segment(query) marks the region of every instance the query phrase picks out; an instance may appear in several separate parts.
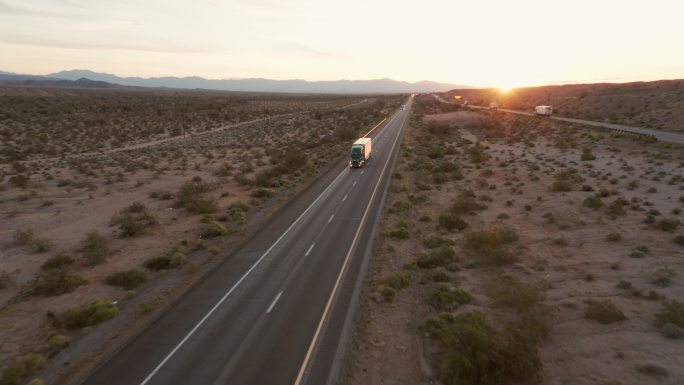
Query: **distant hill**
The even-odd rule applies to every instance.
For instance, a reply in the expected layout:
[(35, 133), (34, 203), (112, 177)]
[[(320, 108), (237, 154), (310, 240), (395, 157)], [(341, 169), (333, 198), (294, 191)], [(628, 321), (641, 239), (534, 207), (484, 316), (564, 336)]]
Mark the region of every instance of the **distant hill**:
[(5, 72), (0, 72), (0, 85), (4, 84), (16, 86), (37, 87), (57, 87), (80, 88), (121, 88), (124, 86), (101, 81), (96, 81), (85, 78), (80, 78), (75, 80), (71, 80), (47, 77), (39, 76), (14, 74)]
[(15, 82), (29, 80), (59, 80), (57, 79), (51, 79), (45, 76), (29, 75), (18, 74), (10, 72), (0, 71), (0, 81), (13, 81)]
[(150, 78), (134, 77), (120, 77), (111, 74), (94, 72), (89, 70), (71, 70), (49, 74), (47, 77), (70, 80), (75, 80), (83, 78), (115, 84), (144, 87), (158, 87), (192, 89), (202, 89), (232, 91), (259, 92), (310, 93), (342, 93), (346, 94), (361, 93), (406, 93), (429, 92), (443, 92), (456, 88), (468, 88), (464, 86), (427, 81), (411, 83), (389, 79), (318, 81), (311, 82), (303, 80), (277, 80), (257, 78), (243, 79), (231, 79), (217, 80), (198, 77), (154, 77)]
[(684, 131), (684, 79), (641, 82), (555, 85), (519, 88), (503, 93), (496, 89), (455, 89), (441, 95), (444, 99), (451, 100), (458, 95), (465, 97), (471, 104), (487, 106), (491, 101), (496, 101), (500, 107), (518, 110), (533, 111), (535, 105), (552, 105), (554, 114), (561, 116), (675, 131)]

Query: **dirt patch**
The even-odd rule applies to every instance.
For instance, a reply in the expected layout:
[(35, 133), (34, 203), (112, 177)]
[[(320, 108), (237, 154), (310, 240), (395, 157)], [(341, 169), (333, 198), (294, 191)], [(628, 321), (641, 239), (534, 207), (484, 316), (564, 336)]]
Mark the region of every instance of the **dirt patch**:
[[(402, 150), (375, 253), (365, 301), (346, 383), (509, 383), (535, 381), (547, 384), (616, 384), (649, 383), (678, 384), (683, 377), (684, 348), (676, 333), (666, 334), (656, 321), (670, 300), (680, 301), (684, 292), (684, 248), (673, 240), (683, 233), (684, 184), (682, 147), (645, 141), (567, 124), (495, 114), (454, 112), (435, 117), (425, 113), (432, 101), (418, 97)], [(516, 357), (530, 357), (524, 367), (530, 370), (507, 373), (504, 380), (468, 380), (453, 359), (475, 359), (464, 355), (464, 329), (456, 327), (443, 335), (434, 328), (438, 325), (465, 324), (502, 335), (513, 329), (525, 334), (516, 346), (489, 341), (491, 348)], [(406, 274), (408, 285), (395, 285), (389, 277)], [(452, 351), (447, 336), (460, 339), (459, 347)], [(512, 231), (515, 237), (508, 241), (496, 231)], [(442, 256), (432, 251), (442, 247), (453, 249)], [(489, 373), (504, 373), (502, 367), (494, 365)], [(587, 312), (597, 303), (598, 315)], [(524, 326), (536, 322), (533, 332)], [(429, 318), (443, 313), (448, 318)], [(458, 353), (447, 361), (449, 352)], [(415, 116), (425, 114), (425, 122)]]

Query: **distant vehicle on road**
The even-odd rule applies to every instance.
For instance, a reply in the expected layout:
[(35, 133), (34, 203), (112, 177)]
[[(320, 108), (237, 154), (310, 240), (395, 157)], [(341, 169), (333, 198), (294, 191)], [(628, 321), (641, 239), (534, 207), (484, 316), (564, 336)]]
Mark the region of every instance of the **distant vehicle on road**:
[(349, 163), (350, 168), (356, 168), (365, 167), (366, 164), (371, 155), (371, 146), (372, 148), (371, 138), (360, 138), (352, 145), (351, 152), (351, 159)]
[(495, 110), (499, 108), (498, 103), (494, 102), (491, 102), (489, 105), (489, 109), (491, 110)]
[(405, 110), (405, 106), (402, 105), (401, 108), (401, 110)]
[(534, 111), (534, 115), (537, 116), (543, 116), (548, 117), (552, 115), (552, 106), (536, 106)]

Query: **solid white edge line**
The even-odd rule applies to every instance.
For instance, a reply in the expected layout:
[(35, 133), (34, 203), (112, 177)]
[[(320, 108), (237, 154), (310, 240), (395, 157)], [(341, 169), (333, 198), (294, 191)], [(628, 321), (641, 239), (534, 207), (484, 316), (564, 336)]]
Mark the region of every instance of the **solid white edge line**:
[(368, 132), (361, 137), (365, 137), (367, 136), (379, 126), (388, 118), (385, 118), (380, 122)]
[(301, 219), (328, 191), (347, 170), (346, 167), (307, 208), (266, 251), (250, 268), (230, 289), (188, 333), (174, 348), (153, 370), (141, 383), (140, 385), (146, 385), (165, 364), (180, 348), (201, 326), (242, 282), (260, 263), (269, 253), (289, 232)]
[(266, 313), (270, 313), (273, 308), (279, 299), (283, 292), (281, 290), (276, 296), (268, 308), (266, 312)]
[(359, 226), (358, 226), (357, 230), (347, 254), (330, 296), (327, 302), (313, 338), (301, 367), (294, 385), (300, 385), (312, 354), (315, 345), (320, 334), (321, 330), (331, 306), (331, 305), (341, 281), (343, 274), (346, 270), (350, 257), (356, 245), (358, 238), (363, 227), (372, 204), (392, 155), (392, 151), (395, 147), (400, 135), (397, 135), (390, 149), (389, 154), (377, 183), (374, 189)]

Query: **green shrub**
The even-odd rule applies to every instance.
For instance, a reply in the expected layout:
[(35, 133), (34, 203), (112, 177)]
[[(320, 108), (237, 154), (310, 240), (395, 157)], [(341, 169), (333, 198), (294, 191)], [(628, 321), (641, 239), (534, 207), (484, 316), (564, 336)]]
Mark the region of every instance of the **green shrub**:
[(122, 236), (127, 237), (134, 237), (140, 235), (148, 227), (157, 224), (157, 220), (147, 209), (142, 203), (135, 202), (117, 214), (112, 219), (112, 224), (118, 226)]
[(273, 191), (264, 188), (260, 188), (255, 190), (250, 194), (251, 197), (258, 198), (267, 198), (273, 195)]
[(673, 240), (673, 242), (681, 246), (684, 246), (684, 235), (677, 235)]
[(15, 231), (14, 236), (14, 244), (21, 246), (24, 246), (29, 245), (33, 242), (34, 238), (34, 233), (32, 229), (28, 229), (24, 230), (19, 229)]
[(476, 144), (476, 145), (468, 149), (467, 152), (471, 162), (475, 164), (479, 164), (487, 160), (488, 159), (488, 155), (484, 152), (483, 148), (478, 144)]
[(466, 221), (456, 214), (452, 212), (448, 212), (440, 215), (438, 219), (439, 225), (443, 228), (448, 231), (458, 230), (461, 231), (465, 229), (468, 225)]
[(247, 211), (249, 211), (249, 206), (243, 203), (238, 201), (233, 203), (228, 207), (228, 211), (231, 217), (236, 223), (240, 225), (245, 223), (247, 218)]
[(111, 285), (120, 287), (124, 289), (129, 290), (136, 288), (142, 285), (147, 279), (147, 273), (143, 270), (139, 268), (131, 268), (133, 269), (124, 270), (111, 273), (105, 277), (105, 283)]
[(398, 212), (405, 212), (411, 209), (411, 205), (409, 202), (403, 201), (397, 201), (392, 205), (392, 209)]
[(14, 240), (13, 244), (19, 246), (30, 246), (34, 252), (40, 253), (48, 251), (52, 248), (52, 243), (47, 240), (34, 237), (34, 232), (30, 229), (25, 230), (16, 230), (14, 234)]
[(150, 300), (141, 302), (139, 305), (140, 312), (143, 314), (148, 314), (159, 308), (160, 304), (161, 306), (162, 301), (161, 297), (156, 297)]
[(212, 245), (207, 241), (203, 239), (200, 239), (197, 244), (196, 247), (197, 250), (202, 249), (204, 249), (210, 252), (211, 254), (216, 255), (220, 253), (220, 249), (217, 247)]
[(3, 271), (0, 272), (0, 290), (6, 289), (7, 288), (11, 286), (14, 282), (14, 280), (11, 275), (7, 272), (3, 270)]
[(410, 233), (408, 229), (404, 227), (400, 227), (390, 232), (389, 235), (390, 237), (403, 240), (411, 238), (410, 237)]
[(224, 177), (228, 177), (232, 175), (233, 166), (227, 163), (224, 163), (214, 171), (213, 174), (217, 176)]
[(42, 253), (51, 250), (53, 246), (53, 244), (49, 241), (45, 239), (38, 238), (34, 238), (32, 242), (32, 248), (34, 252), (38, 253)]
[(446, 268), (442, 266), (438, 266), (438, 267), (433, 268), (427, 275), (429, 279), (435, 282), (447, 282), (451, 280), (451, 276), (449, 272)]
[(193, 178), (193, 180), (184, 183), (181, 187), (176, 195), (176, 202), (175, 206), (183, 208), (193, 213), (200, 214), (213, 213), (218, 209), (216, 201), (212, 198), (208, 198), (203, 195), (211, 190), (211, 186), (198, 179)]
[(440, 349), (436, 365), (437, 375), (444, 385), (481, 385), (494, 384), (501, 385), (525, 382), (536, 379), (541, 365), (535, 341), (528, 339), (516, 327), (510, 326), (499, 331), (489, 324), (483, 315), (477, 312), (443, 313), (438, 315), (427, 317), (421, 327), (430, 337), (438, 341)]
[(396, 295), (396, 290), (390, 286), (386, 284), (382, 284), (384, 285), (380, 285), (379, 290), (380, 294), (383, 296), (384, 300), (388, 302), (392, 302), (394, 299)]
[(596, 158), (594, 154), (592, 152), (590, 148), (586, 147), (585, 146), (582, 150), (581, 160), (584, 161), (588, 161), (595, 160)]
[(46, 360), (42, 355), (31, 353), (17, 358), (13, 360), (9, 364), (2, 372), (0, 375), (0, 385), (20, 385), (26, 381), (27, 377), (35, 373), (45, 365)]
[(456, 254), (452, 247), (445, 245), (431, 250), (427, 253), (421, 256), (417, 259), (416, 264), (421, 268), (432, 268), (438, 266), (444, 266), (447, 262), (451, 261), (452, 257)]
[(85, 239), (81, 242), (81, 246), (80, 250), (89, 265), (93, 265), (101, 263), (105, 261), (107, 257), (113, 253), (110, 241), (106, 236), (100, 234), (96, 231), (92, 231), (87, 234)]
[(71, 256), (63, 254), (59, 254), (48, 259), (41, 265), (41, 269), (53, 269), (65, 267), (73, 264), (74, 260)]
[(678, 326), (671, 323), (668, 323), (663, 325), (660, 329), (660, 333), (665, 337), (671, 339), (680, 339), (684, 338), (684, 329)]
[(64, 268), (51, 268), (41, 271), (35, 281), (29, 285), (28, 293), (32, 295), (49, 296), (55, 296), (72, 292), (79, 286), (86, 284), (88, 282), (78, 275)]
[(455, 200), (450, 208), (450, 212), (461, 215), (473, 212), (487, 209), (487, 205), (481, 203), (476, 200), (476, 195), (470, 190), (466, 190), (461, 192)]
[(587, 306), (584, 313), (584, 318), (596, 321), (603, 324), (609, 324), (624, 321), (626, 318), (621, 310), (613, 303), (609, 300), (600, 300), (598, 301), (590, 301)]
[(665, 218), (661, 218), (656, 224), (656, 228), (660, 230), (670, 232), (674, 232), (680, 224), (680, 221), (676, 219)]
[(663, 303), (663, 307), (655, 316), (656, 326), (663, 327), (667, 324), (672, 324), (684, 329), (684, 303), (679, 302), (675, 300), (670, 300)]
[(620, 233), (614, 232), (606, 235), (605, 240), (607, 242), (617, 242), (623, 239)]
[(676, 273), (672, 269), (668, 268), (660, 268), (655, 272), (653, 280), (650, 282), (658, 286), (665, 287), (670, 286), (672, 282), (672, 278), (676, 277)]
[(618, 198), (609, 205), (606, 209), (606, 213), (609, 217), (616, 218), (614, 217), (625, 215), (626, 213), (624, 206), (628, 205), (627, 201), (621, 198)]
[(566, 247), (569, 243), (567, 239), (563, 237), (560, 237), (555, 239), (551, 242), (555, 245), (561, 247)]
[(382, 280), (383, 284), (387, 285), (397, 290), (406, 287), (410, 284), (410, 276), (408, 272), (392, 272)]
[(557, 180), (552, 183), (551, 187), (551, 191), (558, 192), (567, 192), (572, 191), (573, 187), (572, 183), (568, 181), (561, 180)]
[(603, 206), (603, 203), (600, 196), (596, 195), (588, 197), (582, 202), (583, 206), (596, 210)]
[(48, 313), (48, 316), (52, 319), (56, 326), (71, 329), (77, 329), (95, 325), (108, 320), (114, 317), (118, 314), (118, 306), (110, 301), (102, 299), (96, 299), (85, 305), (67, 310), (61, 314)]
[(52, 350), (59, 350), (67, 346), (70, 342), (70, 338), (64, 335), (60, 334), (53, 334), (48, 340), (48, 347)]
[(474, 265), (479, 267), (496, 266), (501, 266), (515, 262), (517, 259), (508, 248), (507, 244), (514, 242), (518, 239), (517, 233), (512, 228), (498, 228), (500, 229), (478, 230), (466, 234), (463, 247), (465, 252), (473, 258)]
[(14, 186), (23, 189), (27, 187), (30, 181), (30, 177), (26, 175), (20, 174), (13, 176), (9, 178), (9, 183)]
[(163, 270), (172, 268), (183, 265), (186, 261), (186, 257), (181, 250), (175, 249), (167, 254), (162, 255), (153, 257), (146, 260), (144, 264), (145, 267), (150, 270)]
[(450, 245), (450, 241), (439, 236), (434, 235), (429, 238), (424, 240), (423, 243), (426, 247), (431, 248), (429, 249), (436, 248), (442, 246), (446, 246)]
[(633, 190), (640, 186), (640, 181), (638, 180), (633, 180), (628, 183), (628, 190)]
[(221, 224), (217, 222), (212, 220), (205, 224), (202, 229), (201, 236), (204, 238), (212, 238), (229, 234), (229, 230)]
[(439, 311), (452, 311), (456, 309), (461, 305), (468, 303), (472, 301), (472, 295), (468, 292), (462, 289), (454, 287), (446, 283), (440, 283), (435, 284), (430, 293), (429, 298), (430, 303)]
[(540, 303), (541, 299), (541, 294), (536, 288), (518, 280), (516, 278), (504, 275), (496, 277), (490, 284), (488, 288), (488, 294), (496, 306), (511, 308), (521, 313), (530, 311)]

